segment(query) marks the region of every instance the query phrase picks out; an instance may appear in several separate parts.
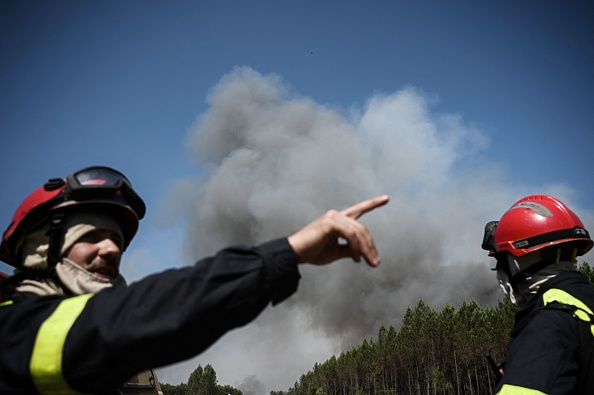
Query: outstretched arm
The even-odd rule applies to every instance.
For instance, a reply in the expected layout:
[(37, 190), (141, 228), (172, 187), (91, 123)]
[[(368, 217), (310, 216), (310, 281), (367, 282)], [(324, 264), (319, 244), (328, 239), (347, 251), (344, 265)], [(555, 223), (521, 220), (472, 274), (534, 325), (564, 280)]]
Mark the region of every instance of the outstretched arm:
[[(298, 263), (309, 263), (319, 265), (327, 264), (336, 260), (349, 257), (359, 263), (362, 256), (370, 266), (375, 267), (381, 262), (369, 230), (357, 220), (362, 215), (378, 207), (385, 205), (389, 200), (389, 196), (381, 196), (361, 202), (341, 211), (330, 210), (316, 220), (290, 236), (288, 240), (298, 257)], [(339, 239), (343, 239), (347, 243), (342, 243)]]

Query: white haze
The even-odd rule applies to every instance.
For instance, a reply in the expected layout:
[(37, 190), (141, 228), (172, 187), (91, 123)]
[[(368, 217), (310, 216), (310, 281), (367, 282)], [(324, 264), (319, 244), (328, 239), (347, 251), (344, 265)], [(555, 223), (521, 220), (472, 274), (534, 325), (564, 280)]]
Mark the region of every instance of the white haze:
[(533, 187), (506, 184), (506, 170), (501, 164), (489, 162), (482, 156), (490, 141), (484, 133), (458, 115), (436, 113), (437, 99), (412, 87), (371, 97), (364, 108), (336, 109), (294, 94), (276, 75), (264, 76), (247, 67), (234, 69), (208, 95), (209, 108), (190, 130), (187, 144), (200, 171), (200, 178), (180, 180), (172, 190), (165, 210), (187, 223), (186, 249), (194, 260), (232, 244), (255, 244), (291, 233), (330, 208), (340, 208), (383, 193), (392, 196), (390, 204), (362, 218), (374, 235), (383, 263), (376, 269), (345, 260), (326, 267), (301, 266), (302, 278), (298, 292), (283, 304), (270, 308), (248, 326), (232, 331), (197, 358), (158, 370), (161, 381), (175, 384), (185, 381), (198, 364), (214, 366), (220, 384), (231, 384), (241, 389), (245, 395), (267, 394), (271, 390), (286, 390), (314, 365), (361, 343), (364, 338), (375, 337), (381, 324), (399, 327), (406, 308), (414, 308), (420, 297), (434, 309), (472, 299), (492, 306), (500, 296), (486, 253), (480, 247), (485, 222), (497, 219), (516, 200), (529, 193), (554, 192), (559, 198), (569, 198), (572, 191), (561, 185)]

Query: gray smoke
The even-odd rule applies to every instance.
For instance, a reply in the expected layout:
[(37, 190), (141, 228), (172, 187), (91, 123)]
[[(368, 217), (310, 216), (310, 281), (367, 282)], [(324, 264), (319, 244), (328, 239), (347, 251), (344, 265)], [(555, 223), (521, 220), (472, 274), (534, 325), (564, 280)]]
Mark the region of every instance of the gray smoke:
[(221, 382), (240, 386), (246, 395), (258, 393), (240, 383), (265, 383), (266, 389), (286, 390), (317, 363), (359, 344), (364, 338), (375, 336), (381, 324), (399, 327), (406, 307), (415, 307), (420, 297), (434, 309), (472, 299), (482, 304), (493, 304), (500, 297), (489, 259), (480, 248), (485, 223), (498, 217), (518, 198), (528, 191), (503, 185), (504, 169), (480, 156), (489, 143), (484, 133), (455, 114), (439, 114), (432, 110), (438, 100), (410, 86), (394, 93), (371, 97), (363, 109), (339, 110), (296, 95), (277, 76), (260, 74), (249, 68), (237, 68), (223, 78), (208, 96), (209, 108), (189, 131), (188, 146), (202, 173), (198, 180), (182, 180), (171, 192), (169, 205), (184, 213), (193, 213), (187, 224), (187, 251), (195, 260), (230, 244), (255, 244), (291, 233), (331, 208), (344, 208), (363, 199), (386, 193), (392, 197), (390, 204), (361, 218), (375, 238), (383, 263), (376, 269), (346, 261), (323, 267), (302, 266), (300, 290), (286, 302), (268, 310), (247, 327), (231, 332), (199, 358), (161, 370), (166, 382), (184, 381), (198, 363), (213, 365)]
[(246, 377), (243, 382), (238, 385), (244, 395), (253, 395), (264, 394), (271, 391), (266, 391), (265, 385), (257, 379), (255, 375), (251, 375)]

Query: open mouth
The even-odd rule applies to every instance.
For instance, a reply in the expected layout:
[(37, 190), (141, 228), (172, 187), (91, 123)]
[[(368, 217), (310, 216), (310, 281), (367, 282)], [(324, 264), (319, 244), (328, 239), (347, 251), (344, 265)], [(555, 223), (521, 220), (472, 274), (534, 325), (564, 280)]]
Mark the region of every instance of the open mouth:
[(93, 274), (99, 277), (108, 279), (112, 279), (116, 277), (117, 276), (117, 272), (114, 268), (110, 267), (102, 267), (98, 269), (93, 271)]

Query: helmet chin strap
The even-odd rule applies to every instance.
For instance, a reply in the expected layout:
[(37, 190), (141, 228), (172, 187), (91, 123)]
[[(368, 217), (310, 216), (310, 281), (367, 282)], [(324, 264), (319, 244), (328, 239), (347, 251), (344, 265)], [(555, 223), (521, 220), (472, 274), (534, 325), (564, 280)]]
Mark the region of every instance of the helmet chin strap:
[(50, 227), (47, 233), (49, 240), (47, 259), (47, 267), (46, 271), (47, 275), (61, 287), (66, 293), (70, 294), (68, 288), (64, 286), (62, 281), (56, 272), (56, 268), (61, 259), (61, 249), (64, 242), (64, 213), (62, 212), (52, 213), (50, 217)]
[(50, 227), (47, 233), (49, 240), (48, 256), (47, 257), (48, 269), (52, 269), (56, 267), (61, 257), (61, 248), (63, 244), (64, 240), (64, 215), (61, 211), (57, 213), (53, 213), (50, 218)]

